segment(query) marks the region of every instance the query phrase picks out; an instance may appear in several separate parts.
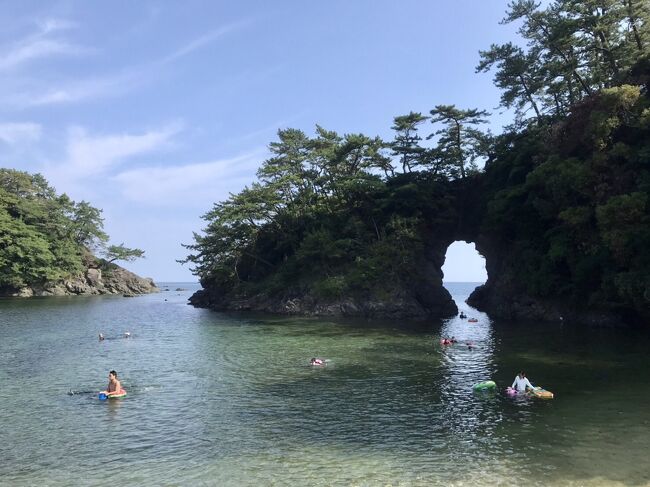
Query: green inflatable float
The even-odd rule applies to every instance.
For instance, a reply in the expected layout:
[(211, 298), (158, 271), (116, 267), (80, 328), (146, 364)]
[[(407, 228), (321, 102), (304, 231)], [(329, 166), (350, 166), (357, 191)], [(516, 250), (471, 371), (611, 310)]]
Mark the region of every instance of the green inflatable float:
[(496, 388), (496, 383), (493, 381), (489, 380), (487, 381), (481, 382), (474, 385), (473, 388), (474, 391), (481, 391), (492, 390)]

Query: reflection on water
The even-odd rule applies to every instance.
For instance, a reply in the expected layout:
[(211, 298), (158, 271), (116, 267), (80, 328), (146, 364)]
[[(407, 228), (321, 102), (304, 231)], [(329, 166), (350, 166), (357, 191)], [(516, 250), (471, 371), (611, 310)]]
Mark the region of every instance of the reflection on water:
[[(495, 322), (463, 303), (473, 286), (457, 284), (449, 287), (460, 309), (480, 320), (474, 324), (460, 319), (423, 323), (346, 321), (212, 313), (185, 305), (190, 291), (125, 299), (117, 297), (62, 298), (0, 301), (0, 415), (4, 439), (0, 444), (0, 485), (368, 485), (644, 485), (650, 483), (650, 470), (646, 457), (650, 444), (648, 336), (638, 332), (581, 329), (565, 325)], [(533, 381), (557, 393), (553, 402), (507, 397), (501, 393), (522, 367)], [(95, 392), (106, 387), (106, 374), (115, 368), (129, 394), (124, 400), (99, 401)], [(489, 378), (497, 382), (497, 392), (473, 393), (472, 384)], [(309, 367), (308, 360), (315, 355), (328, 359), (327, 367)], [(440, 336), (455, 336), (459, 343), (448, 348), (439, 345)], [(97, 341), (99, 331), (111, 340)], [(133, 337), (119, 339), (127, 329)]]
[[(457, 316), (445, 321), (440, 328), (440, 337), (455, 338), (456, 343), (452, 345), (439, 345), (442, 358), (440, 380), (442, 417), (449, 429), (448, 446), (455, 456), (471, 463), (481, 462), (493, 462), (499, 458), (495, 456), (503, 446), (500, 437), (494, 432), (503, 420), (502, 408), (498, 406), (497, 390), (474, 392), (471, 387), (476, 383), (494, 379), (495, 370), (494, 351), (494, 341), (491, 323), (487, 315), (469, 307), (464, 300), (471, 289), (454, 289), (452, 284), (451, 294), (460, 310), (468, 317), (464, 319)], [(478, 322), (470, 322), (467, 318), (478, 319)]]

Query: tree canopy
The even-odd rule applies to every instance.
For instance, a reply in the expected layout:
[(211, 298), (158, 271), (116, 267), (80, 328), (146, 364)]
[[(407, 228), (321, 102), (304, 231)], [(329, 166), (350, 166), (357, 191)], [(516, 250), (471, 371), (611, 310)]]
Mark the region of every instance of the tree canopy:
[[(10, 169), (0, 169), (0, 288), (18, 289), (26, 286), (59, 280), (80, 273), (84, 268), (84, 257), (92, 251), (101, 251), (108, 243), (108, 236), (103, 229), (102, 212), (85, 201), (77, 203), (64, 194), (60, 195), (49, 185), (43, 176)], [(122, 248), (122, 255), (141, 256), (142, 250)]]

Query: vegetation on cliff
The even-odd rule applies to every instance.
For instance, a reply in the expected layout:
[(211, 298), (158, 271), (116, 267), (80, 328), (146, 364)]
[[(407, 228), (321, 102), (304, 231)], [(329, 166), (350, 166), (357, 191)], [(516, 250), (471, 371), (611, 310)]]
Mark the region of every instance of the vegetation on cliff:
[(556, 0), (543, 9), (532, 0), (512, 1), (503, 22), (518, 22), (525, 47), (513, 44), (493, 45), (482, 53), (477, 72), (493, 71), (495, 84), (502, 89), (501, 105), (513, 111), (514, 121), (499, 137), (480, 129), (490, 114), (477, 109), (460, 109), (452, 105), (437, 105), (426, 115), (415, 111), (393, 119), (394, 139), (387, 141), (361, 134), (339, 134), (317, 126), (314, 137), (296, 129), (281, 130), (270, 148), (272, 156), (258, 170), (258, 181), (217, 205), (203, 217), (208, 222), (203, 234), (197, 234), (188, 259), (205, 287), (215, 294), (237, 298), (256, 295), (280, 296), (313, 294), (328, 300), (348, 296), (391, 298), (392, 291), (410, 289), (420, 301), (432, 268), (425, 263), (436, 239), (445, 242), (454, 235), (479, 242), (499, 260), (497, 281), (508, 283), (509, 291), (542, 299), (555, 299), (582, 307), (591, 306), (646, 314), (650, 304), (650, 113), (648, 93), (650, 79), (650, 7), (639, 0)]
[[(4, 293), (23, 288), (43, 285), (82, 274), (91, 261), (100, 265), (117, 260), (129, 260), (142, 256), (144, 252), (138, 249), (129, 249), (123, 246), (106, 246), (109, 236), (104, 232), (101, 211), (84, 201), (74, 202), (65, 194), (58, 195), (41, 174), (34, 174), (8, 169), (0, 169), (0, 289)], [(90, 254), (101, 250), (106, 257), (107, 261), (98, 261)]]

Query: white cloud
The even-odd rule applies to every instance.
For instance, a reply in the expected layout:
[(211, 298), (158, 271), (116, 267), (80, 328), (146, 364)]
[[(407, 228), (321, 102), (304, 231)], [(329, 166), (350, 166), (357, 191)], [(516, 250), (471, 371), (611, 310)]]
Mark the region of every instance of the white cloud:
[(157, 130), (153, 130), (138, 134), (118, 134), (94, 136), (90, 135), (82, 127), (74, 127), (69, 130), (65, 161), (60, 168), (77, 179), (102, 174), (126, 160), (139, 155), (156, 151), (169, 145), (173, 136), (182, 130), (182, 124), (174, 123)]
[(0, 141), (10, 145), (13, 145), (25, 142), (31, 142), (39, 139), (41, 135), (41, 125), (34, 123), (0, 123)]
[(37, 22), (41, 29), (41, 34), (46, 34), (57, 31), (62, 30), (68, 30), (76, 27), (78, 25), (73, 22), (66, 19), (49, 18)]
[[(203, 48), (229, 33), (240, 29), (251, 22), (240, 21), (228, 24), (207, 33), (192, 40), (161, 59), (138, 66), (134, 66), (126, 68), (120, 72), (78, 80), (71, 80), (64, 84), (56, 86), (43, 87), (6, 96), (1, 100), (5, 104), (19, 108), (81, 102), (85, 100), (114, 96), (118, 96), (156, 79), (160, 69), (199, 49)], [(11, 58), (3, 59), (0, 55), (0, 71), (3, 67), (3, 62), (7, 66), (13, 66), (32, 58), (41, 57), (55, 52), (69, 54), (77, 52), (85, 52), (75, 46), (51, 40), (43, 40), (40, 44), (33, 42), (25, 46), (23, 51), (16, 49), (10, 54)], [(58, 30), (55, 22), (52, 26), (43, 28), (43, 32), (48, 33)]]
[(227, 34), (240, 29), (249, 24), (250, 24), (250, 21), (240, 21), (227, 24), (194, 39), (161, 60), (158, 64), (167, 64), (175, 61), (180, 58), (185, 56), (213, 42)]
[(77, 82), (72, 82), (65, 86), (54, 88), (50, 88), (41, 93), (24, 93), (5, 101), (11, 105), (20, 106), (37, 106), (79, 102), (88, 99), (92, 99), (107, 96), (116, 96), (128, 91), (144, 81), (136, 71), (121, 74), (88, 79)]
[(53, 38), (52, 34), (59, 31), (71, 28), (73, 24), (66, 21), (55, 19), (50, 19), (43, 22), (40, 27), (39, 31), (18, 41), (0, 49), (0, 71), (5, 71), (16, 68), (33, 60), (41, 58), (47, 58), (53, 55), (79, 55), (92, 51), (86, 47), (75, 45), (61, 39)]
[(122, 194), (130, 200), (151, 205), (175, 205), (207, 208), (210, 204), (227, 196), (229, 192), (236, 191), (253, 181), (256, 170), (266, 151), (259, 149), (233, 158), (171, 167), (147, 167), (124, 171), (112, 179), (122, 185)]

